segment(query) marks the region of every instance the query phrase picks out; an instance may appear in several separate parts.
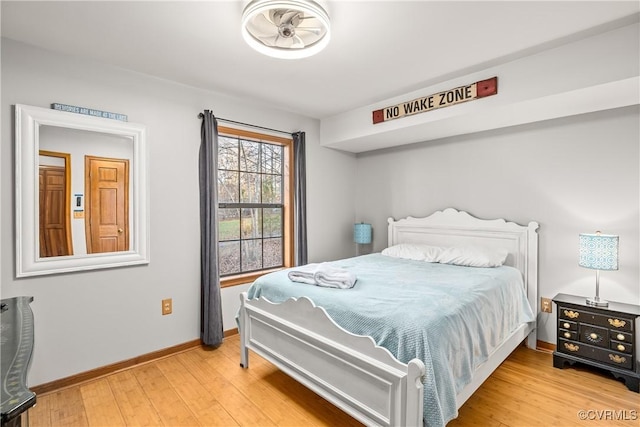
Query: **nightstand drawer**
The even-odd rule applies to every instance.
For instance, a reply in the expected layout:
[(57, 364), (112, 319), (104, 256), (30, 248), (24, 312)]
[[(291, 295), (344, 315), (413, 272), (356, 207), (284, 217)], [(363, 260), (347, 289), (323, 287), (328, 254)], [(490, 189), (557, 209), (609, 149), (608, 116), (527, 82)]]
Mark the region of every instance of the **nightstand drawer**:
[(607, 328), (618, 331), (631, 332), (632, 328), (633, 320), (629, 318), (617, 316), (615, 315), (594, 313), (587, 310), (583, 310), (575, 308), (571, 308), (564, 306), (559, 306), (559, 320), (562, 319), (561, 322), (565, 320), (570, 320), (578, 322), (583, 322)]
[(633, 336), (632, 334), (616, 331), (610, 331), (610, 338), (614, 340), (622, 342), (631, 343), (633, 342)]
[(630, 343), (626, 342), (622, 342), (611, 340), (610, 343), (610, 349), (620, 352), (625, 353), (632, 354), (633, 352), (633, 345)]
[(606, 326), (612, 330), (619, 331), (631, 332), (632, 328), (633, 320), (626, 318), (614, 316), (606, 316), (607, 322)]
[(562, 353), (575, 355), (604, 363), (610, 366), (614, 366), (626, 369), (632, 369), (633, 363), (632, 357), (630, 355), (593, 346), (579, 342), (570, 342), (563, 339), (559, 339), (559, 344), (558, 351)]
[(581, 316), (581, 312), (582, 310), (573, 309), (565, 307), (560, 306), (559, 309), (559, 318), (562, 319), (567, 319), (576, 321), (579, 320), (583, 320), (579, 317)]
[(572, 340), (576, 341), (578, 340), (578, 336), (576, 331), (562, 330), (563, 329), (559, 330), (559, 336), (568, 340)]
[(572, 331), (578, 331), (577, 322), (566, 320), (560, 320), (558, 326), (559, 328)]
[(579, 323), (579, 341), (592, 345), (607, 348), (609, 347), (609, 330), (605, 328), (591, 325), (584, 323)]

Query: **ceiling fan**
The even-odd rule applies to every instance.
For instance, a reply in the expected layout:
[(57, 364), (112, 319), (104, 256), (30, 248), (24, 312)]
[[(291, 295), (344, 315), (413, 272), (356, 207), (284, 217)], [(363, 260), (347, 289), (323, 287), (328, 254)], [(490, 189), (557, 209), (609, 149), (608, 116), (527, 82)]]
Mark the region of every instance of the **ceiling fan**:
[(248, 44), (260, 52), (274, 57), (287, 59), (308, 57), (322, 50), (328, 43), (330, 36), (330, 24), (328, 15), (325, 9), (313, 0), (254, 0), (246, 6), (243, 13), (242, 26), (243, 37)]

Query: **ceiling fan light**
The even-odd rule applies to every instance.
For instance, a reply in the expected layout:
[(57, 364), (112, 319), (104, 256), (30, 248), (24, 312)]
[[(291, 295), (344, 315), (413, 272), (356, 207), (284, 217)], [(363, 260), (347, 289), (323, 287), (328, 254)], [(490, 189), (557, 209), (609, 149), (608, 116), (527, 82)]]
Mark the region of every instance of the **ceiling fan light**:
[(272, 57), (286, 59), (297, 59), (311, 56), (319, 52), (326, 47), (330, 39), (330, 21), (327, 12), (318, 2), (311, 0), (253, 0), (245, 6), (242, 17), (242, 35), (247, 44), (259, 52)]

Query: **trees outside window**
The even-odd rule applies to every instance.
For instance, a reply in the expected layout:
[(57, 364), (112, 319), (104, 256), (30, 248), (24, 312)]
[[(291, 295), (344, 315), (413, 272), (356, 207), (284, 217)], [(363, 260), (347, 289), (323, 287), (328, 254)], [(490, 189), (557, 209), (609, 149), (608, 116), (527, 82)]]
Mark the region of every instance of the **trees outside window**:
[(266, 272), (292, 265), (292, 199), (291, 182), (292, 140), (242, 130), (219, 127), (218, 150), (218, 174), (217, 178), (218, 196), (219, 268), (222, 286), (245, 283)]

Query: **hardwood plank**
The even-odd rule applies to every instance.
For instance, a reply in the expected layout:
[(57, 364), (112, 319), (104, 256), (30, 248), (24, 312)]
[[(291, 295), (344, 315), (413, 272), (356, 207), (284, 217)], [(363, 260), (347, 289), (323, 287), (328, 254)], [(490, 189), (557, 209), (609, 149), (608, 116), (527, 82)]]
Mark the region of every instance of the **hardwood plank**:
[[(97, 414), (118, 411), (126, 425), (192, 425), (295, 426), (306, 425), (344, 426), (357, 425), (357, 421), (298, 383), (251, 351), (249, 370), (239, 367), (239, 339), (238, 335), (230, 337), (218, 349), (209, 349), (199, 346), (154, 362), (150, 362), (104, 377), (112, 393), (110, 397), (103, 380), (93, 380), (82, 385), (38, 395), (38, 404), (30, 410), (30, 424), (36, 427), (96, 425)], [(568, 426), (637, 426), (637, 419), (630, 419), (640, 413), (640, 395), (628, 390), (624, 384), (593, 368), (577, 366), (554, 369), (551, 355), (522, 347), (514, 351), (459, 411), (459, 417), (449, 423), (448, 427), (480, 426), (501, 427)], [(578, 410), (599, 411), (604, 420), (579, 420)]]
[(29, 421), (29, 425), (39, 426), (46, 427), (52, 427), (51, 419), (51, 415), (52, 408), (50, 403), (51, 401), (51, 395), (46, 395), (42, 396), (36, 395), (36, 405), (28, 410)]
[(82, 396), (79, 387), (72, 387), (50, 394), (50, 420), (52, 426), (88, 426), (88, 422), (85, 411)]
[(137, 380), (143, 388), (151, 403), (160, 417), (164, 425), (173, 426), (193, 426), (199, 424), (185, 403), (175, 391), (170, 383), (156, 365), (156, 361), (152, 363), (144, 365), (134, 370), (134, 374)]
[(124, 426), (125, 422), (109, 385), (109, 381), (104, 378), (86, 384), (80, 387), (80, 391), (82, 396), (89, 426)]
[(132, 370), (127, 370), (112, 375), (107, 378), (121, 413), (125, 421), (126, 425), (145, 426), (154, 426), (163, 425), (160, 417), (142, 388), (138, 382)]
[(218, 373), (219, 372), (207, 363), (204, 363), (204, 356), (201, 351), (193, 351), (180, 354), (177, 359), (182, 363), (184, 367), (196, 377), (206, 392), (216, 398), (239, 425), (247, 426), (256, 425), (268, 427), (269, 426), (275, 426), (274, 422), (264, 414), (262, 410), (251, 402), (247, 400), (243, 394), (230, 382)]
[(283, 396), (260, 377), (255, 375), (251, 369), (246, 370), (239, 367), (238, 359), (233, 361), (225, 356), (222, 352), (211, 354), (211, 357), (205, 361), (215, 369), (229, 381), (249, 400), (262, 409), (265, 414), (277, 425), (286, 426), (319, 425), (318, 421), (305, 410), (301, 411), (299, 406), (287, 396)]
[(224, 408), (198, 381), (176, 358), (160, 360), (156, 363), (158, 367), (190, 410), (201, 425), (208, 426), (236, 426), (238, 425), (233, 418)]

